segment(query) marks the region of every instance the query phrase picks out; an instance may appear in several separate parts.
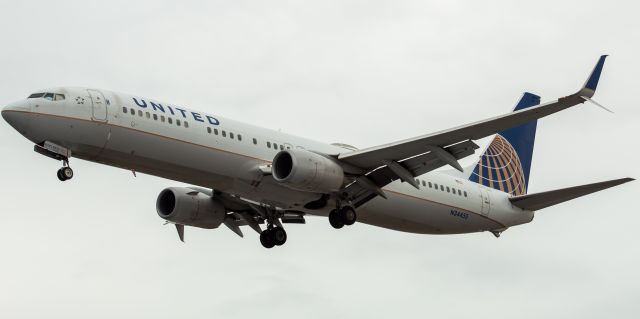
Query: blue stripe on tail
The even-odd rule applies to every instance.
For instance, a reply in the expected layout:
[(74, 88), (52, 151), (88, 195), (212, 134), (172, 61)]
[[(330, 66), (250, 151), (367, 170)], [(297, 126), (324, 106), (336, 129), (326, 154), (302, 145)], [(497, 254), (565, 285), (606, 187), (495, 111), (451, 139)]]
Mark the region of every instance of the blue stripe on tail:
[[(523, 195), (527, 193), (529, 177), (535, 139), (537, 120), (533, 120), (523, 125), (499, 132), (494, 138), (480, 158), (478, 162), (470, 176), (469, 180), (513, 195)], [(523, 109), (538, 105), (540, 104), (540, 97), (530, 93), (524, 93), (513, 112)]]

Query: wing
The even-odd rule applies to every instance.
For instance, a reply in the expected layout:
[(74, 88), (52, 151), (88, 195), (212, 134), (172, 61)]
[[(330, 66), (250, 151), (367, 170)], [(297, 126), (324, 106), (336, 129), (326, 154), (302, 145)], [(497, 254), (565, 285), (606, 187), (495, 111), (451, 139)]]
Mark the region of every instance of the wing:
[(548, 103), (476, 122), (450, 129), (405, 140), (347, 153), (340, 154), (338, 158), (342, 161), (355, 166), (366, 169), (373, 169), (381, 166), (384, 160), (398, 161), (427, 152), (429, 148), (437, 147), (441, 149), (447, 146), (469, 140), (477, 140), (507, 129), (541, 118), (585, 102), (594, 95), (606, 56), (601, 56), (591, 75), (582, 89), (576, 93)]
[(539, 119), (590, 100), (595, 93), (604, 64), (607, 55), (603, 55), (599, 59), (591, 74), (584, 85), (578, 92), (544, 104), (442, 131), (396, 142), (351, 152), (339, 154), (338, 159), (342, 162), (363, 169), (367, 173), (345, 188), (351, 200), (358, 206), (379, 195), (384, 197), (384, 193), (381, 188), (393, 181), (399, 179), (417, 187), (414, 177), (446, 165), (450, 165), (462, 172), (462, 169), (457, 160), (473, 154), (477, 146), (471, 141), (483, 138), (504, 130), (524, 124), (533, 120)]

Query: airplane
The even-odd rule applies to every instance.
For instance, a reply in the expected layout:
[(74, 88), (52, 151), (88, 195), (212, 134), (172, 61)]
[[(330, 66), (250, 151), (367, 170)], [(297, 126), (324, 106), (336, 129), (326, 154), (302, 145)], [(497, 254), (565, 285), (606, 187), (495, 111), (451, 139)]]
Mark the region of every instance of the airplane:
[[(600, 57), (588, 79), (578, 92), (541, 105), (540, 96), (525, 92), (512, 112), (462, 126), (382, 145), (361, 149), (342, 143), (327, 144), (142, 97), (91, 88), (63, 87), (38, 91), (27, 98), (4, 107), (2, 117), (16, 130), (33, 143), (35, 152), (63, 162), (56, 175), (60, 181), (71, 180), (74, 174), (69, 161), (74, 158), (112, 166), (194, 185), (190, 187), (168, 187), (160, 192), (156, 201), (157, 214), (169, 224), (175, 225), (180, 240), (184, 242), (185, 226), (214, 229), (224, 225), (241, 237), (245, 226), (256, 230), (265, 249), (283, 245), (288, 239), (283, 224), (304, 224), (308, 216), (325, 216), (333, 228), (339, 229), (358, 222), (404, 232), (427, 234), (455, 234), (489, 232), (497, 237), (508, 228), (531, 222), (536, 211), (634, 180), (625, 178), (531, 194), (528, 189), (537, 122), (541, 118), (586, 102), (605, 108), (593, 100), (607, 55)], [(493, 139), (475, 165), (464, 170), (458, 160), (474, 154), (479, 147), (474, 141), (492, 135)]]

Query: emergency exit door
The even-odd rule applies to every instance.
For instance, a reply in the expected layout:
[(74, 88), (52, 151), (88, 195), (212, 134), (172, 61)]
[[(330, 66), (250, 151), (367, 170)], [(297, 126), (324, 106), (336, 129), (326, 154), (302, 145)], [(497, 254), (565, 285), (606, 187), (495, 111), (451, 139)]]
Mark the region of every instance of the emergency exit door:
[(480, 187), (481, 201), (481, 214), (484, 216), (488, 216), (490, 212), (491, 206), (491, 201), (489, 192), (486, 188), (482, 187)]

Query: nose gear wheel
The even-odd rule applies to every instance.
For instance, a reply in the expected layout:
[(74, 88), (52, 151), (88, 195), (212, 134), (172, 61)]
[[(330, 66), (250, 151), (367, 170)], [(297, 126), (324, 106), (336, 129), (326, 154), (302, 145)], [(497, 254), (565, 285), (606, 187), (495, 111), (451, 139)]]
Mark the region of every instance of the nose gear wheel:
[(57, 171), (57, 176), (60, 181), (65, 181), (69, 180), (73, 178), (74, 174), (73, 170), (69, 167), (68, 160), (63, 160), (64, 166)]

